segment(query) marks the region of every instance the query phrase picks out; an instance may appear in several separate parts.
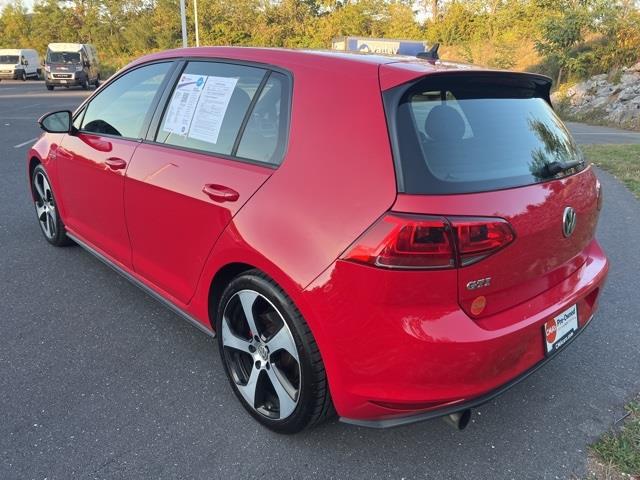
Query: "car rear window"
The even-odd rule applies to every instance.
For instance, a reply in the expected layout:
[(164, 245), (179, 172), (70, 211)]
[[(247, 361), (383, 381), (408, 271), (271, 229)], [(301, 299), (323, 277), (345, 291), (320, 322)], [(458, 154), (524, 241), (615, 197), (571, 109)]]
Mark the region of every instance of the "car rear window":
[(527, 185), (570, 174), (584, 165), (555, 174), (551, 164), (563, 166), (582, 162), (582, 155), (566, 128), (547, 102), (548, 83), (525, 76), (520, 77), (433, 75), (410, 85), (405, 85), (384, 94), (394, 150), (400, 191), (416, 194), (442, 194), (478, 192)]

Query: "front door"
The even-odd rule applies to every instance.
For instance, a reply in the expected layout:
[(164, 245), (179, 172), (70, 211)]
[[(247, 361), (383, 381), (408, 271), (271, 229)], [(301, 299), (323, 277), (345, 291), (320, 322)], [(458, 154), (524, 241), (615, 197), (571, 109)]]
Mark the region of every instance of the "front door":
[(165, 62), (140, 67), (126, 73), (112, 82), (87, 105), (74, 122), (79, 130), (78, 134), (65, 136), (58, 151), (57, 164), (66, 224), (70, 231), (118, 262), (126, 266), (131, 267), (131, 250), (124, 218), (124, 176), (134, 152), (139, 144), (147, 118), (164, 79), (172, 64)]

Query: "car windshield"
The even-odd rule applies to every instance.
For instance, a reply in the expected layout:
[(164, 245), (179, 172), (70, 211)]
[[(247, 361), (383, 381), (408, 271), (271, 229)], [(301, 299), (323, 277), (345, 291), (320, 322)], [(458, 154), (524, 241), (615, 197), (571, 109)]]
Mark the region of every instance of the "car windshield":
[(48, 51), (48, 63), (56, 63), (71, 64), (80, 63), (80, 52), (56, 52)]
[(401, 170), (405, 192), (419, 194), (467, 193), (528, 185), (565, 175), (582, 166), (582, 155), (565, 127), (547, 102), (534, 87), (514, 84), (499, 84), (491, 80), (450, 78), (442, 77), (438, 79), (425, 79), (408, 89), (401, 98), (396, 121)]
[(14, 65), (19, 63), (19, 56), (15, 55), (0, 55), (0, 64), (14, 64)]

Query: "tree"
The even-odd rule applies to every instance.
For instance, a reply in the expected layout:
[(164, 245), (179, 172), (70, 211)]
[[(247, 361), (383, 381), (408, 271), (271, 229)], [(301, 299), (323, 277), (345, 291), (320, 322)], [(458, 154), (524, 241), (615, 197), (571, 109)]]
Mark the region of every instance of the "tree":
[(26, 48), (30, 43), (29, 35), (30, 27), (30, 23), (26, 8), (21, 0), (17, 0), (15, 3), (7, 5), (2, 11), (0, 18), (0, 45), (5, 48)]
[(562, 12), (544, 19), (541, 25), (540, 39), (535, 44), (536, 49), (539, 53), (548, 57), (559, 65), (556, 83), (557, 85), (561, 84), (563, 71), (570, 66), (575, 57), (572, 50), (578, 43), (583, 41), (585, 29), (589, 27), (591, 19), (584, 4), (580, 4), (576, 2), (566, 2), (567, 9)]

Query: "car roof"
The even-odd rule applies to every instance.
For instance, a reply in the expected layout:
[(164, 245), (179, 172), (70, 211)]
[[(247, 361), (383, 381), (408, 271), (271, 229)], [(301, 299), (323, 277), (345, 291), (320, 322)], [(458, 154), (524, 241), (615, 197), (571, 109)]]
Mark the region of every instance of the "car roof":
[[(156, 60), (190, 57), (250, 62), (278, 67), (294, 72), (309, 69), (325, 69), (334, 72), (344, 72), (340, 67), (348, 67), (349, 72), (365, 75), (370, 74), (380, 75), (380, 88), (384, 90), (428, 74), (451, 72), (461, 73), (468, 72), (507, 72), (468, 64), (444, 61), (433, 62), (410, 56), (376, 54), (327, 50), (314, 50), (256, 47), (230, 47), (196, 47), (168, 50), (144, 56), (136, 60), (125, 68)], [(509, 72), (509, 75), (521, 77), (526, 76), (547, 82), (551, 81), (542, 75), (521, 72)]]
[(434, 64), (414, 57), (398, 55), (387, 55), (340, 51), (250, 47), (194, 47), (173, 49), (144, 56), (132, 63), (137, 64), (160, 59), (186, 57), (223, 58), (257, 62), (283, 66), (294, 63), (301, 66), (305, 64), (313, 65), (325, 60), (365, 65), (382, 65), (399, 63), (411, 69), (422, 70), (426, 73), (436, 71), (456, 69), (480, 68), (470, 65), (448, 62), (438, 62)]

